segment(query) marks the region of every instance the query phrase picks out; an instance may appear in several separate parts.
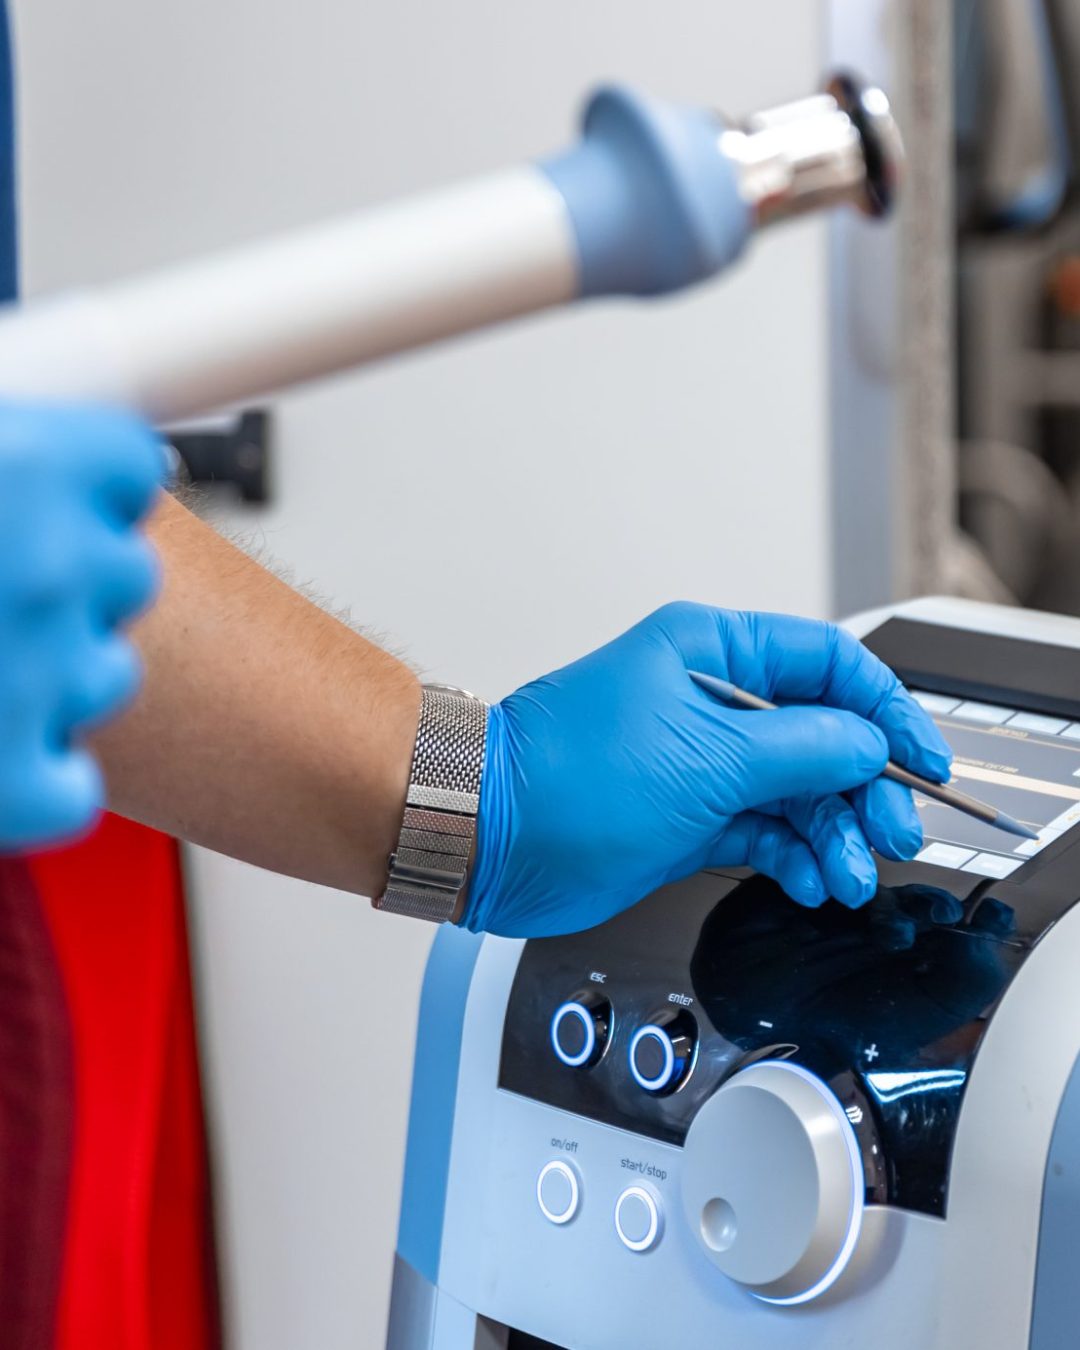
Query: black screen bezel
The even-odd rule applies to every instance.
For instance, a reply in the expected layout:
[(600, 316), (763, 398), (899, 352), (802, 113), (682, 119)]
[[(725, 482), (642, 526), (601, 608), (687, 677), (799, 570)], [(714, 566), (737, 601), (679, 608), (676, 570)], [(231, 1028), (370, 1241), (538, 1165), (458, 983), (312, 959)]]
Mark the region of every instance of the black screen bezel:
[(935, 692), (990, 702), (1001, 702), (1032, 712), (1061, 716), (1080, 721), (1080, 649), (900, 618), (891, 618), (863, 638), (863, 644), (889, 666), (904, 683)]
[[(905, 685), (930, 692), (1000, 704), (1023, 711), (1080, 721), (1080, 649), (894, 617), (864, 637), (862, 643), (885, 663)], [(1006, 880), (1011, 887), (1029, 886), (1044, 872), (1057, 873), (1063, 857), (1080, 842), (1080, 828), (1074, 828), (1035, 855)], [(928, 878), (971, 892), (986, 885), (986, 878), (924, 863), (884, 864), (882, 877), (891, 880), (897, 867), (922, 870)], [(974, 676), (957, 672), (987, 672)]]

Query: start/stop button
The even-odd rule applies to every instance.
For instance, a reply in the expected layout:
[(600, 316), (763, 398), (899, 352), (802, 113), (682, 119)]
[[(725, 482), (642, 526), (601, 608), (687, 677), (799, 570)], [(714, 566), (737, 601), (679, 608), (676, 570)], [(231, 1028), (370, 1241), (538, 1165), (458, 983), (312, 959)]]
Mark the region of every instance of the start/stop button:
[(614, 1215), (615, 1228), (620, 1241), (630, 1250), (636, 1252), (646, 1252), (656, 1245), (660, 1238), (662, 1227), (662, 1216), (659, 1202), (649, 1189), (642, 1186), (632, 1186), (623, 1191), (617, 1200)]

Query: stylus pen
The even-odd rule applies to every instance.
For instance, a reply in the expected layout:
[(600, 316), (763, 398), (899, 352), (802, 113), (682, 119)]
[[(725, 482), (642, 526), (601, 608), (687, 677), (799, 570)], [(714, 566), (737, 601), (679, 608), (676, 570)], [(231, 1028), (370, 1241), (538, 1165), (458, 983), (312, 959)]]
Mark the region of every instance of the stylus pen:
[[(883, 769), (883, 775), (943, 804), (950, 806), (986, 824), (1025, 839), (1038, 840), (1038, 834), (1005, 812), (945, 784), (935, 783), (908, 770), (890, 760)], [(689, 671), (690, 678), (703, 689), (716, 697), (750, 709), (766, 711), (776, 710), (777, 705), (739, 688), (729, 681), (695, 671)]]

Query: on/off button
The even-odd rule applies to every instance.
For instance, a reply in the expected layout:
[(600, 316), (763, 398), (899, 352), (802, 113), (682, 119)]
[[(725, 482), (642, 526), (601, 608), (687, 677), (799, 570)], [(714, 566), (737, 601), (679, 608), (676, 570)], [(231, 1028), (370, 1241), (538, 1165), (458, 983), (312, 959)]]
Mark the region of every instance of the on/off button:
[(540, 1172), (536, 1184), (536, 1194), (539, 1207), (545, 1218), (550, 1222), (557, 1225), (567, 1224), (574, 1218), (580, 1206), (581, 1192), (580, 1182), (574, 1168), (561, 1160), (553, 1160), (545, 1165)]

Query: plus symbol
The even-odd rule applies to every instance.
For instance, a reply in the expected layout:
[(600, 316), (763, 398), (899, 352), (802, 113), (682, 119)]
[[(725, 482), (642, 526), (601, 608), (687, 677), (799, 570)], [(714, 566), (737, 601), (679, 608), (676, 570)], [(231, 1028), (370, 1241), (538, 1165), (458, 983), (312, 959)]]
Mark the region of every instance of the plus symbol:
[(872, 1045), (864, 1051), (865, 1058), (872, 1063), (879, 1056), (879, 1052), (877, 1048), (876, 1043), (872, 1043)]

